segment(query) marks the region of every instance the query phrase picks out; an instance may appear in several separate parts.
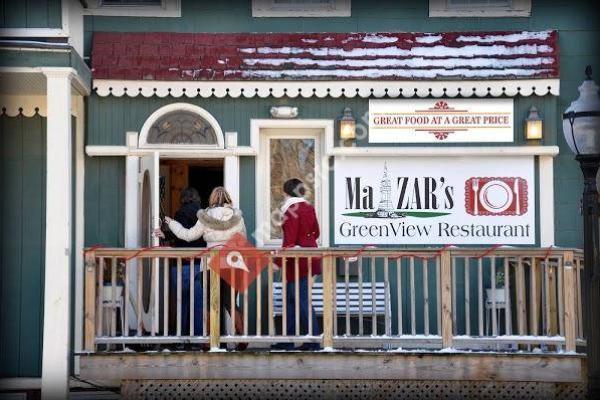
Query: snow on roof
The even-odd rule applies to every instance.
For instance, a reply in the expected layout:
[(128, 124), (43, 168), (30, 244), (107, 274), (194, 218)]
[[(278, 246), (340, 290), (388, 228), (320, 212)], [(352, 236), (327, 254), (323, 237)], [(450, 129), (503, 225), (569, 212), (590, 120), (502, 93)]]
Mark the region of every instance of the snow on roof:
[(96, 32), (93, 37), (92, 58), (93, 79), (174, 81), (183, 80), (230, 81), (239, 80), (374, 80), (495, 79), (543, 79), (559, 77), (558, 46), (558, 35), (556, 31), (535, 32), (465, 32), (419, 33), (239, 33), (218, 34), (198, 33), (132, 33)]

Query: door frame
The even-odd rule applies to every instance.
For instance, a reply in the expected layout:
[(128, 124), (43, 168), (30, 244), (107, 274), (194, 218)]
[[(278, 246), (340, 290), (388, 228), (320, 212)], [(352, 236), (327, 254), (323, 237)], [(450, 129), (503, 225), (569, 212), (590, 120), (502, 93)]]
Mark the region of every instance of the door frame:
[[(142, 236), (146, 234), (139, 229), (143, 218), (140, 206), (142, 200), (144, 176), (142, 168), (142, 157), (152, 156), (156, 161), (156, 173), (160, 175), (160, 159), (213, 159), (217, 158), (223, 160), (223, 174), (224, 186), (231, 196), (235, 207), (239, 207), (239, 155), (229, 151), (225, 153), (221, 152), (214, 154), (217, 150), (191, 151), (187, 149), (174, 149), (166, 145), (164, 149), (141, 149), (137, 147), (138, 137), (137, 132), (128, 132), (128, 139), (129, 149), (127, 159), (125, 196), (126, 200), (125, 209), (125, 248), (141, 247)], [(147, 314), (150, 315), (158, 310), (158, 297), (150, 299), (151, 307)], [(130, 274), (130, 283), (135, 285), (137, 281), (137, 269), (133, 268)], [(159, 198), (159, 193), (153, 193), (160, 190), (159, 185), (153, 184), (151, 188), (151, 197)], [(154, 209), (151, 215), (158, 215), (158, 203), (150, 205)], [(236, 144), (236, 133), (230, 133), (230, 143)], [(152, 216), (151, 229), (158, 227), (157, 219)], [(155, 268), (158, 264), (154, 263), (152, 269), (155, 274)], [(154, 323), (158, 324), (158, 318), (154, 318)], [(130, 317), (137, 314), (130, 311)], [(153, 240), (152, 246), (159, 244)], [(158, 325), (153, 328), (158, 331)], [(131, 303), (127, 302), (128, 308)]]
[[(334, 120), (322, 119), (281, 120), (273, 119), (251, 119), (251, 147), (256, 151), (255, 174), (256, 181), (255, 194), (256, 228), (255, 239), (258, 247), (277, 247), (282, 244), (266, 238), (266, 233), (270, 231), (263, 228), (268, 223), (269, 210), (258, 206), (268, 204), (268, 197), (269, 193), (267, 185), (269, 179), (265, 177), (265, 171), (269, 171), (269, 152), (264, 150), (266, 134), (264, 129), (291, 129), (298, 130), (302, 129), (319, 130), (319, 134), (315, 136), (318, 145), (315, 163), (319, 165), (320, 170), (316, 179), (320, 186), (318, 215), (321, 229), (320, 247), (329, 247), (330, 226), (329, 215), (330, 204), (329, 199), (330, 194), (329, 183), (330, 168), (329, 163), (329, 155), (333, 146)], [(291, 133), (290, 138), (295, 137)]]

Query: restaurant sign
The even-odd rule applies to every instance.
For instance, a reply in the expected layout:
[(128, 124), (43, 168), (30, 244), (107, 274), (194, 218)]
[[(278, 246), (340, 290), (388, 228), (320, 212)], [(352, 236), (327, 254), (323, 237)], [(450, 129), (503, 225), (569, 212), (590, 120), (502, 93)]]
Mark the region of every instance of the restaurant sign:
[(535, 189), (533, 156), (517, 156), (512, 157), (437, 157), (416, 159), (411, 157), (387, 159), (382, 157), (339, 157), (335, 159), (334, 194), (335, 244), (388, 244), (392, 245), (455, 244), (535, 244)]
[(447, 143), (470, 142), (512, 142), (514, 137), (513, 132), (513, 99), (476, 99), (429, 99), (407, 100), (369, 100), (369, 142), (374, 143)]

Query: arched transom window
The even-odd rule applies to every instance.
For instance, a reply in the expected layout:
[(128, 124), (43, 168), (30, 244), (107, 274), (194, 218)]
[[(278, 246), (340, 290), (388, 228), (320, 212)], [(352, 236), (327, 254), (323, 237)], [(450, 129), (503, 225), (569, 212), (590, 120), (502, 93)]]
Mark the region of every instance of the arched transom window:
[(198, 114), (188, 111), (177, 110), (166, 114), (161, 117), (153, 124), (148, 133), (147, 144), (181, 144), (204, 145), (217, 145), (218, 142), (216, 133), (212, 125)]
[(223, 133), (216, 119), (207, 111), (200, 107), (186, 103), (176, 103), (162, 107), (154, 112), (145, 122), (140, 134), (139, 147), (162, 148), (186, 148), (190, 147), (211, 148), (224, 148)]

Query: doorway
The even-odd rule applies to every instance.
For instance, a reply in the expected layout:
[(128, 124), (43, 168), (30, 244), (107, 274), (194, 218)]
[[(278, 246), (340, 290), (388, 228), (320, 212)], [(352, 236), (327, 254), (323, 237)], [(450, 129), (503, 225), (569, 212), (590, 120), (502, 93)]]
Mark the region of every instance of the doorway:
[[(181, 193), (188, 187), (195, 188), (200, 196), (200, 208), (208, 207), (209, 198), (213, 189), (218, 186), (223, 186), (224, 178), (224, 159), (159, 159), (159, 213), (162, 219), (165, 215), (174, 218), (181, 205), (180, 200)], [(169, 334), (175, 334), (177, 327), (177, 291), (171, 279), (169, 294)], [(166, 238), (161, 241), (161, 245), (167, 245), (173, 247), (205, 247), (206, 243), (201, 239), (189, 243), (179, 240), (166, 231)], [(164, 295), (164, 285), (159, 290), (162, 299)], [(169, 264), (173, 268), (176, 264), (176, 260), (172, 259)], [(164, 314), (164, 304), (159, 304), (160, 311)], [(178, 221), (186, 226), (182, 220)], [(171, 277), (175, 276), (171, 271)]]
[(208, 207), (208, 202), (210, 194), (215, 187), (224, 185), (224, 159), (160, 159), (160, 190), (159, 194), (160, 198), (160, 215), (173, 217), (180, 206), (180, 197), (181, 193), (185, 188), (190, 187), (195, 188), (200, 195), (202, 208)]

